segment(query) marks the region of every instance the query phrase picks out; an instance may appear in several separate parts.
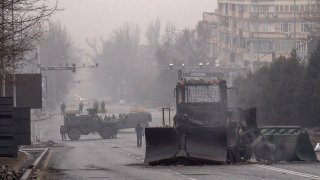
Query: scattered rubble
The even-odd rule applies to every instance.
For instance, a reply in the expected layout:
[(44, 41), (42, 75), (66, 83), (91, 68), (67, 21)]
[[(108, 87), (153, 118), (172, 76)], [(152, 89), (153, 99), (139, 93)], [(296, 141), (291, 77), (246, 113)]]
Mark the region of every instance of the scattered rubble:
[(16, 180), (21, 179), (19, 178), (23, 175), (23, 171), (18, 171), (14, 170), (11, 166), (7, 165), (0, 165), (0, 179), (3, 180)]

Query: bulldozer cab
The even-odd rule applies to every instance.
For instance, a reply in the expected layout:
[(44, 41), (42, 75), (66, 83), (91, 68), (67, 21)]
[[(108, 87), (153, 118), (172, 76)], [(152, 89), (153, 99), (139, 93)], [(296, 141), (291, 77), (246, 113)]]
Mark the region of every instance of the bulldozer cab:
[(183, 80), (178, 82), (175, 89), (176, 105), (176, 114), (182, 114), (187, 115), (190, 120), (202, 126), (208, 126), (225, 125), (227, 117), (227, 90), (226, 81), (220, 80), (208, 80), (210, 81), (202, 80)]

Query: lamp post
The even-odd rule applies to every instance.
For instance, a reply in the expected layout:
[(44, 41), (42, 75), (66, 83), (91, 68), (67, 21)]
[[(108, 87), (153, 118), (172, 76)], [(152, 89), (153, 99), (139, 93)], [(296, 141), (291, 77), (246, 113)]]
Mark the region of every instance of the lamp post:
[[(184, 64), (187, 69), (188, 66), (188, 43), (189, 45), (188, 40), (190, 39), (186, 38), (185, 47), (185, 52), (186, 50), (185, 55), (185, 62)], [(188, 32), (185, 30), (178, 29), (174, 27), (172, 30), (173, 30), (173, 34), (174, 32), (175, 34), (174, 30), (175, 31), (179, 31), (183, 33)], [(196, 31), (191, 31), (191, 38), (195, 32), (198, 32)], [(169, 31), (171, 30), (166, 30)]]
[(296, 49), (296, 0), (294, 0), (294, 24), (293, 22), (294, 26), (293, 24), (294, 28), (293, 26), (294, 33), (293, 31), (294, 35), (294, 44), (293, 48)]

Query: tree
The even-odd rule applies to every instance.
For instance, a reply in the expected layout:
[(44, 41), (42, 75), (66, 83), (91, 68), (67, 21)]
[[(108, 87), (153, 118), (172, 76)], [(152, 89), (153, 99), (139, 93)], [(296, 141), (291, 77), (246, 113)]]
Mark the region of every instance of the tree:
[(268, 67), (263, 67), (253, 74), (249, 74), (247, 78), (240, 78), (235, 81), (235, 86), (239, 88), (239, 94), (238, 103), (241, 107), (246, 108), (255, 106), (258, 110), (258, 120), (260, 124), (267, 125), (309, 125), (312, 124), (305, 121), (301, 121), (302, 117), (301, 116), (305, 110), (299, 111), (302, 107), (299, 106), (302, 105), (301, 99), (305, 99), (303, 92), (305, 92), (304, 88), (302, 85), (304, 80), (303, 76), (305, 68), (300, 62), (300, 60), (295, 51), (292, 51), (289, 57), (280, 56)]
[[(40, 50), (41, 66), (71, 66), (72, 63), (76, 63), (79, 59), (76, 54), (76, 49), (73, 45), (66, 29), (58, 22), (49, 22), (48, 30), (45, 34), (43, 39), (40, 44)], [(44, 76), (48, 78), (47, 81), (48, 90), (47, 99), (47, 105), (52, 108), (55, 108), (59, 103), (63, 101), (68, 92), (69, 88), (73, 85), (73, 79), (71, 71), (60, 71), (58, 72), (43, 72)]]
[(160, 19), (158, 18), (156, 18), (153, 22), (149, 23), (149, 24), (146, 31), (147, 44), (151, 47), (153, 48), (157, 48), (159, 46), (160, 30), (161, 26)]
[[(126, 23), (119, 28), (114, 30), (110, 38), (105, 40), (102, 44), (102, 49), (96, 58), (97, 61), (101, 62), (102, 67), (103, 65), (107, 69), (103, 72), (99, 72), (97, 76), (107, 76), (105, 83), (109, 85), (107, 87), (107, 94), (118, 100), (120, 99), (120, 91), (121, 87), (127, 86), (129, 92), (134, 92), (133, 89), (137, 89), (140, 84), (136, 82), (140, 79), (138, 77), (143, 68), (143, 59), (140, 58), (140, 35), (141, 31), (139, 26), (132, 24)], [(133, 94), (128, 95), (125, 96), (136, 97), (132, 95)], [(105, 92), (106, 90), (102, 90)]]
[(0, 44), (0, 57), (2, 66), (1, 71), (2, 74), (11, 73), (22, 67), (26, 63), (30, 61), (26, 57), (26, 53), (32, 51), (35, 47), (35, 42), (39, 40), (43, 34), (43, 24), (57, 9), (57, 1), (54, 7), (49, 7), (45, 0), (2, 0), (0, 4), (1, 4), (1, 16), (0, 29), (1, 33)]
[[(2, 82), (2, 87), (5, 87), (6, 78), (6, 74), (10, 74), (15, 73), (22, 67), (31, 60), (27, 58), (26, 54), (34, 49), (35, 49), (35, 42), (41, 38), (43, 32), (42, 26), (45, 21), (57, 10), (57, 1), (54, 7), (49, 7), (46, 0), (1, 0), (0, 5), (0, 70)], [(5, 96), (5, 92), (3, 88), (2, 95)]]
[(195, 44), (196, 47), (195, 47), (198, 58), (196, 59), (199, 59), (199, 62), (210, 62), (211, 58), (210, 52), (212, 51), (212, 44), (210, 44), (213, 36), (212, 31), (209, 27), (209, 23), (206, 21), (199, 21), (196, 28), (197, 36), (197, 38)]

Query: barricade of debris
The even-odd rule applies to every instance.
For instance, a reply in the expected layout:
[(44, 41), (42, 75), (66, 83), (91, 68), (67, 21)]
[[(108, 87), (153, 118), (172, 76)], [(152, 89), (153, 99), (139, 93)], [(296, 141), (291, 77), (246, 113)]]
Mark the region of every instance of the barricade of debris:
[(0, 165), (0, 179), (3, 180), (16, 180), (21, 179), (19, 178), (23, 175), (23, 171), (21, 170), (18, 171), (13, 168), (9, 165)]
[(313, 146), (314, 146), (314, 150), (317, 152), (320, 152), (320, 127), (312, 127), (314, 128), (309, 128), (307, 129), (309, 134), (310, 138), (311, 141)]

